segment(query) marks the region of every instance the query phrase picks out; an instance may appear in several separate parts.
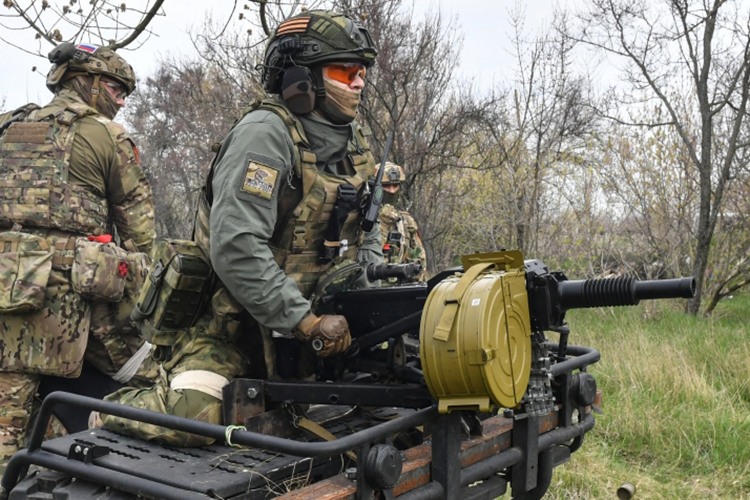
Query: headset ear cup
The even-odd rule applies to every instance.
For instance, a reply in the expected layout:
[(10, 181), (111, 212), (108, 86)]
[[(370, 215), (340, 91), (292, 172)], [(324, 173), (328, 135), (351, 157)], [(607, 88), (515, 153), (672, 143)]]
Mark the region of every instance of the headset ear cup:
[(282, 91), (282, 97), (289, 109), (295, 114), (306, 114), (313, 111), (315, 104), (315, 87), (312, 74), (307, 67), (302, 67), (296, 66), (287, 69), (284, 73), (281, 87)]

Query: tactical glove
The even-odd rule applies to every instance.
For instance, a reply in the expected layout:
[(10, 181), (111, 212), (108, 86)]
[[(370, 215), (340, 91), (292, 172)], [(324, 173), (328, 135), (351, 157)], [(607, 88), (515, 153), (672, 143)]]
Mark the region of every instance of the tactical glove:
[(344, 316), (336, 315), (323, 315), (319, 317), (311, 314), (301, 320), (293, 332), (294, 336), (303, 341), (310, 342), (319, 339), (322, 343), (322, 349), (317, 350), (318, 356), (325, 357), (333, 355), (344, 351), (351, 345), (351, 338), (348, 323)]

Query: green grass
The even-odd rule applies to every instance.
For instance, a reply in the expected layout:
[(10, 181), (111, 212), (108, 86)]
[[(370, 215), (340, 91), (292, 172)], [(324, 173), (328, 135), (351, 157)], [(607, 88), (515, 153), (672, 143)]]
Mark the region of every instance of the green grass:
[(588, 434), (581, 450), (574, 454), (570, 462), (556, 469), (548, 497), (554, 499), (613, 499), (618, 486), (627, 480), (637, 485), (636, 499), (750, 499), (750, 295), (741, 295), (721, 303), (711, 318), (685, 316), (677, 302), (642, 305), (637, 307), (570, 311), (567, 318), (571, 328), (570, 343), (595, 347), (601, 351), (601, 361), (591, 369), (603, 394), (605, 415), (597, 416), (596, 428)]

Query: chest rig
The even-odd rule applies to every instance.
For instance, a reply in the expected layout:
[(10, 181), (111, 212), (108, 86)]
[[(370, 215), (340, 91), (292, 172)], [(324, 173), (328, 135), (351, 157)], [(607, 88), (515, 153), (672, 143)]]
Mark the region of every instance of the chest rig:
[(46, 228), (81, 234), (99, 235), (106, 232), (108, 220), (108, 207), (106, 199), (99, 196), (82, 186), (73, 185), (69, 181), (69, 167), (74, 137), (78, 130), (78, 118), (90, 115), (96, 115), (96, 111), (85, 104), (55, 100), (52, 104), (41, 110), (32, 111), (24, 119), (11, 123), (0, 139), (0, 230), (12, 228), (16, 223), (24, 228)]
[[(326, 239), (331, 217), (339, 203), (340, 192), (362, 192), (367, 181), (375, 172), (375, 163), (367, 141), (368, 131), (356, 125), (344, 162), (346, 177), (320, 171), (316, 164), (317, 158), (311, 147), (301, 123), (281, 102), (266, 100), (254, 103), (247, 111), (262, 110), (271, 111), (281, 118), (288, 130), (297, 152), (293, 179), (279, 191), (278, 216), (275, 229), (269, 244), (276, 262), (286, 275), (294, 279), (304, 297), (310, 297), (321, 274), (346, 258), (354, 259), (365, 237), (360, 228), (360, 212), (358, 206), (348, 206), (340, 227), (339, 245), (332, 259), (321, 259)], [(208, 255), (210, 199), (209, 178), (199, 207), (196, 222), (195, 240)]]
[(397, 264), (404, 263), (405, 249), (408, 244), (408, 235), (405, 229), (404, 222), (398, 210), (393, 205), (387, 204), (382, 207), (379, 215), (382, 241), (385, 263), (392, 264)]

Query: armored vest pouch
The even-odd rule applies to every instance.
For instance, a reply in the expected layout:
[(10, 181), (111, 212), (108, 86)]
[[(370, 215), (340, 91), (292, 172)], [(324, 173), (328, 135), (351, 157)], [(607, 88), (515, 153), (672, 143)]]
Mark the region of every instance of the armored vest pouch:
[(194, 241), (168, 239), (159, 242), (154, 251), (154, 259), (137, 303), (130, 317), (137, 324), (144, 338), (154, 344), (172, 346), (181, 333), (191, 327), (205, 305), (211, 286), (212, 271), (209, 259)]
[(129, 266), (126, 258), (127, 252), (113, 243), (102, 244), (96, 241), (90, 241), (86, 238), (78, 238), (76, 242), (75, 257), (71, 272), (71, 281), (74, 290), (84, 298), (92, 301), (117, 302), (121, 300), (123, 296)]
[(13, 231), (0, 233), (0, 314), (22, 314), (42, 309), (45, 297), (45, 290), (51, 273), (53, 252), (45, 239), (31, 234)]

